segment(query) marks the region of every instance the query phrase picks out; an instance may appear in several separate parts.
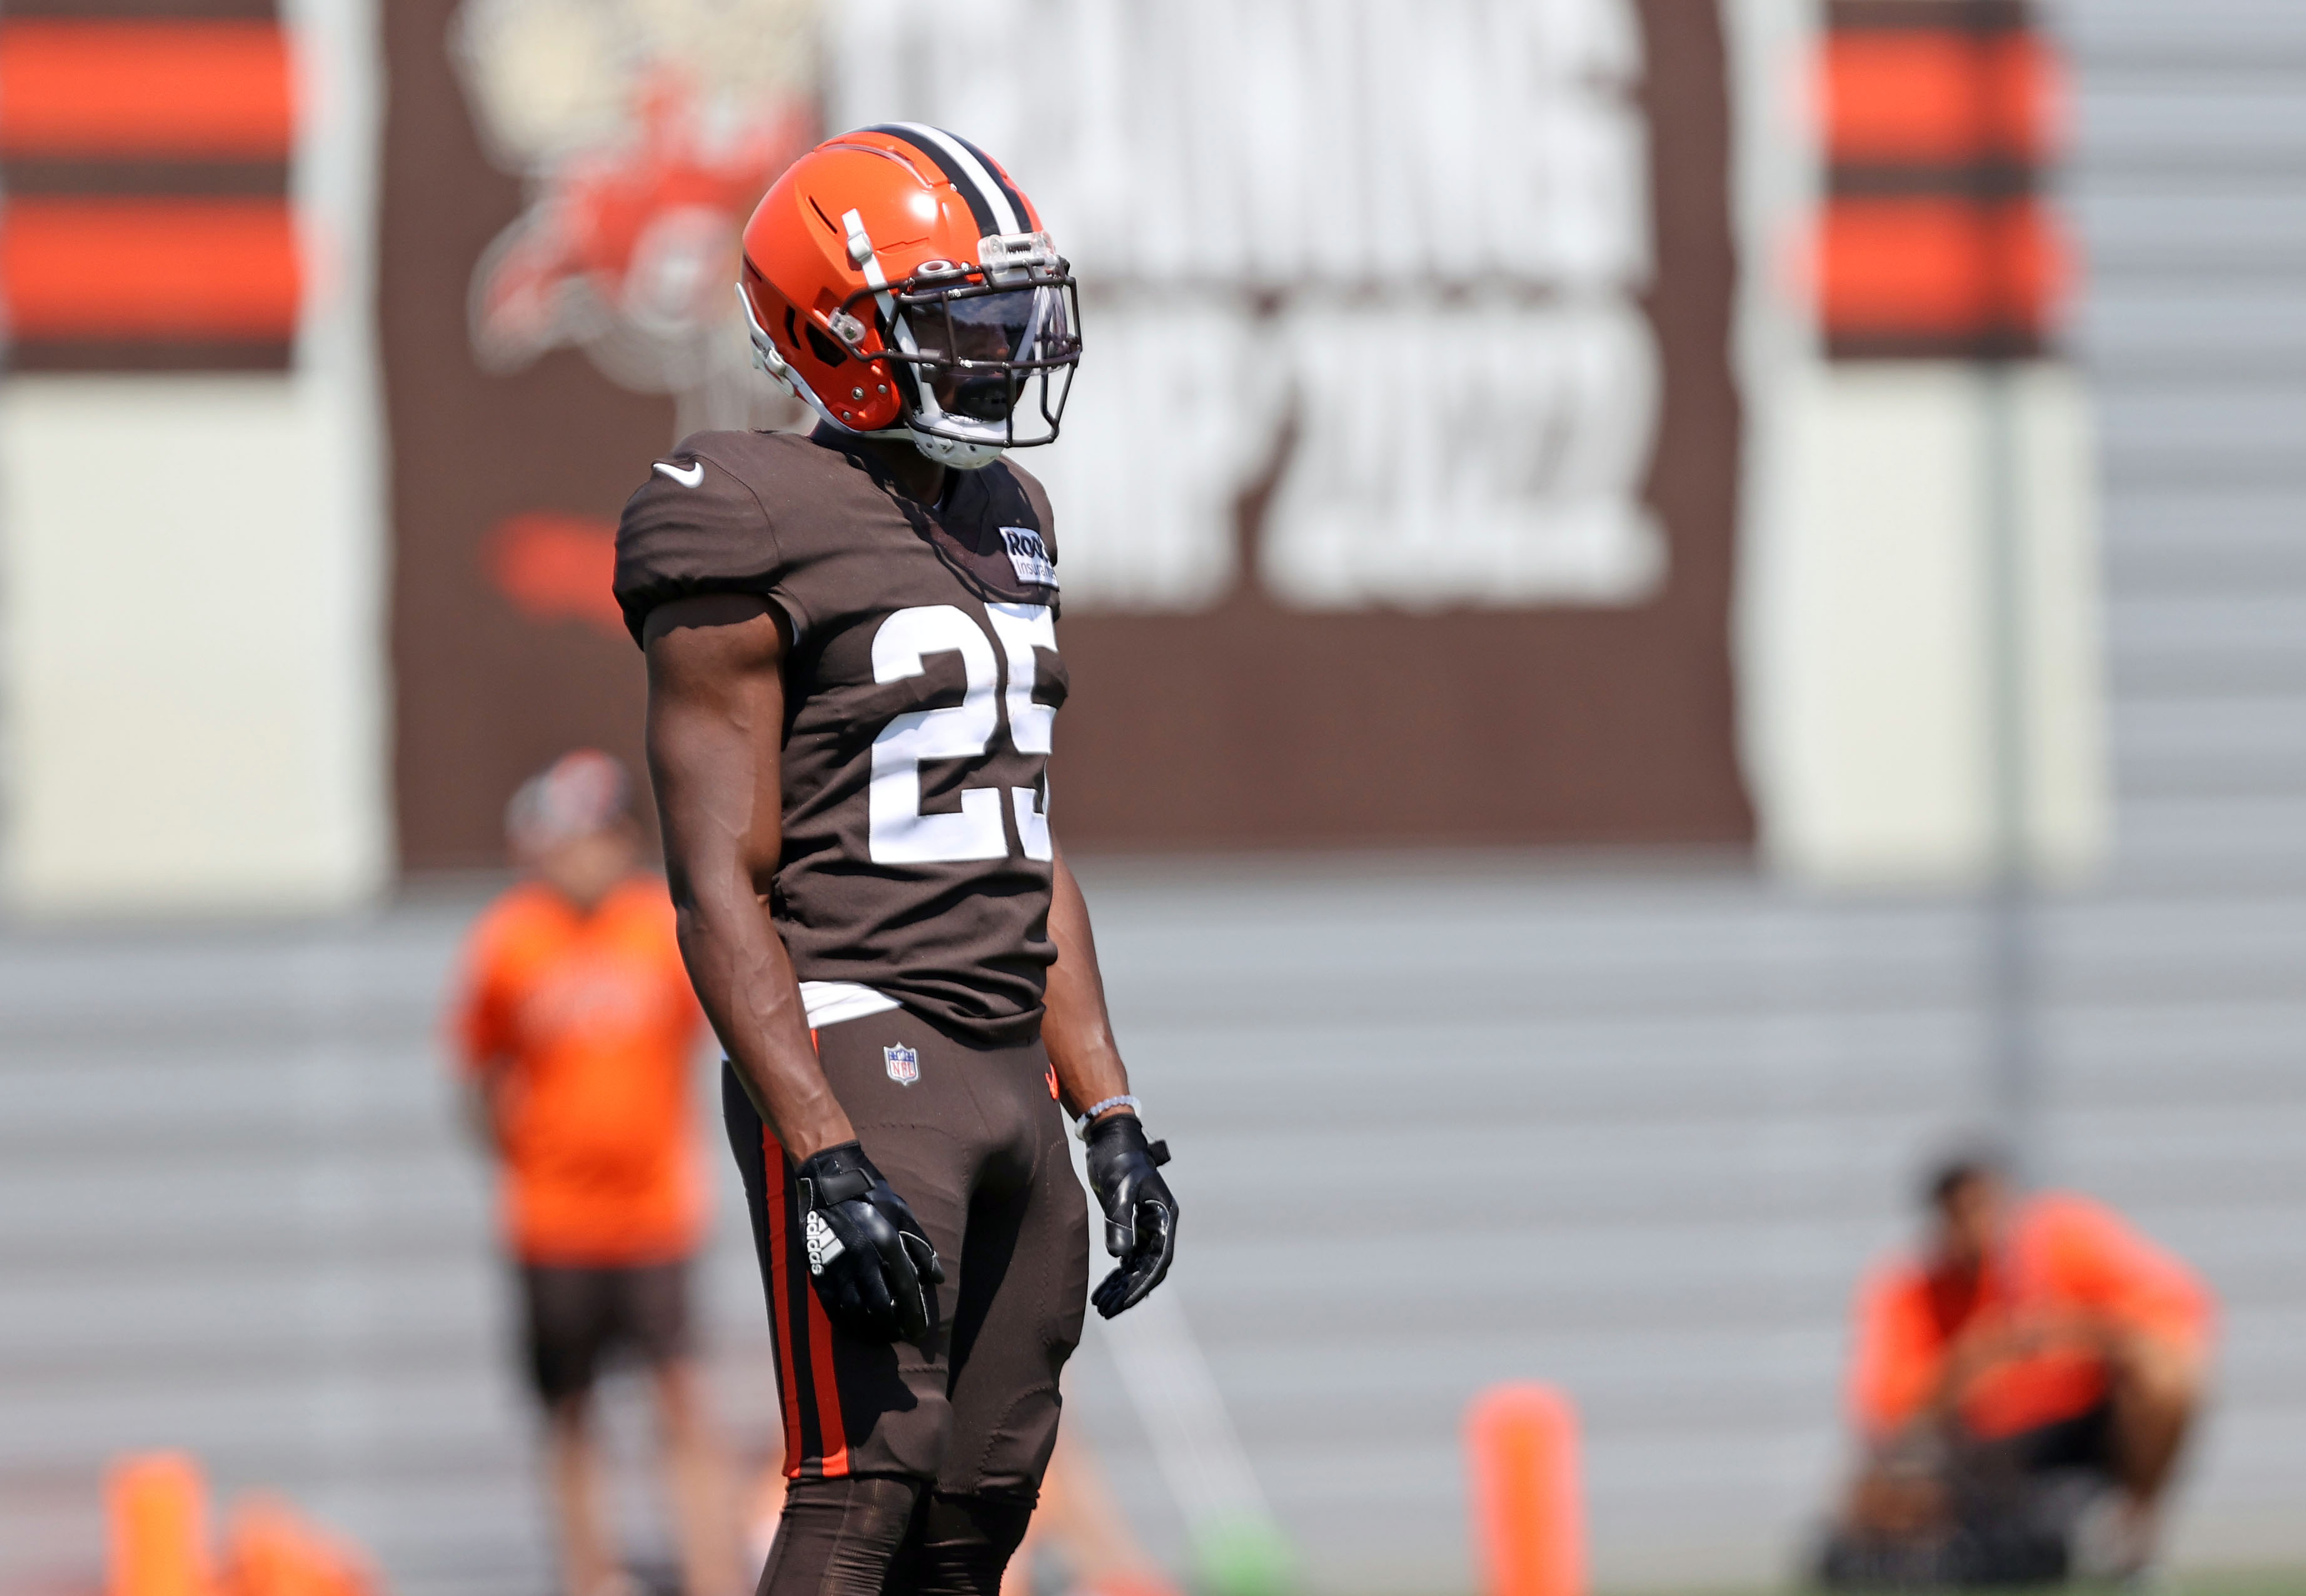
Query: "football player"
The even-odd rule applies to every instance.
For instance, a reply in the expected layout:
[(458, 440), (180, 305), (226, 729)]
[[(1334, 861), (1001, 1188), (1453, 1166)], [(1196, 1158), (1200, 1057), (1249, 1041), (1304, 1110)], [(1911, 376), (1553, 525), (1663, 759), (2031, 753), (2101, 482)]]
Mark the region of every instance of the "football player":
[(727, 1051), (725, 1118), (744, 1174), (775, 1336), (790, 1488), (762, 1592), (994, 1592), (1029, 1520), (1057, 1429), (1059, 1371), (1079, 1338), (1089, 1282), (1085, 1208), (1063, 1140), (1065, 1114), (1076, 1117), (1115, 1267), (1093, 1294), (1107, 1317), (1141, 1300), (1170, 1267), (1177, 1217), (1110, 1028), (1086, 906), (1051, 832), (1046, 760), (1068, 680), (1056, 645), (1056, 543), (1046, 495), (1005, 453), (1055, 437), (1080, 346), (1074, 283), (1025, 196), (986, 153), (948, 132), (897, 124), (834, 137), (791, 166), (747, 222), (739, 288), (758, 363), (817, 414), (813, 434), (699, 433), (657, 462), (624, 511), (615, 592), (648, 664), (648, 745), (683, 952), (698, 995)]

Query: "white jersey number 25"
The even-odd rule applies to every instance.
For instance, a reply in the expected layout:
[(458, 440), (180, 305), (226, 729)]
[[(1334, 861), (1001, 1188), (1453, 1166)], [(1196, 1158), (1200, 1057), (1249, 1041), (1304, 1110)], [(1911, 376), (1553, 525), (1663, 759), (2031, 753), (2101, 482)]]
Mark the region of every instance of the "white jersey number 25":
[[(1008, 664), (1007, 691), (1002, 695), (992, 639), (966, 612), (950, 604), (909, 608), (891, 613), (874, 637), (872, 660), (875, 682), (888, 683), (923, 674), (927, 656), (947, 652), (960, 656), (967, 686), (961, 704), (896, 715), (874, 740), (868, 803), (869, 849), (875, 862), (912, 864), (1003, 858), (1010, 852), (1000, 790), (993, 788), (963, 788), (959, 812), (922, 814), (919, 765), (925, 761), (981, 758), (1005, 713), (1011, 741), (1020, 754), (1046, 756), (1051, 750), (1055, 710), (1034, 701), (1037, 647), (1055, 651), (1053, 620), (1046, 606), (987, 604), (987, 616)], [(1025, 858), (1041, 861), (1052, 859), (1045, 775), (1038, 787), (1010, 788), (1008, 795)]]

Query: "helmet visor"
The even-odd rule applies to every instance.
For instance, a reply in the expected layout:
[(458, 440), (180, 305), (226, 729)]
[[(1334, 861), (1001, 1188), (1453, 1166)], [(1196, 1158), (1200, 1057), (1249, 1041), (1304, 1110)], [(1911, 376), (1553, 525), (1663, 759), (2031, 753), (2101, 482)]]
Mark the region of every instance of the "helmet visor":
[[(1018, 394), (1013, 374), (1017, 361), (1028, 358), (1046, 290), (1018, 287), (948, 302), (942, 329), (933, 316), (921, 341), (924, 354), (943, 354), (952, 363), (933, 370), (930, 386), (941, 408), (950, 414), (991, 422), (1007, 419)], [(950, 336), (939, 340), (940, 330)]]
[[(949, 422), (1003, 428), (1016, 444), (1046, 440), (1015, 437), (1012, 420), (1028, 387), (1046, 388), (1052, 374), (1066, 379), (1080, 351), (1072, 280), (1065, 276), (1004, 285), (968, 279), (949, 287), (913, 284), (896, 296), (907, 359), (927, 403)], [(1053, 437), (1062, 396), (1053, 407), (1045, 390), (1042, 404), (1047, 437)]]

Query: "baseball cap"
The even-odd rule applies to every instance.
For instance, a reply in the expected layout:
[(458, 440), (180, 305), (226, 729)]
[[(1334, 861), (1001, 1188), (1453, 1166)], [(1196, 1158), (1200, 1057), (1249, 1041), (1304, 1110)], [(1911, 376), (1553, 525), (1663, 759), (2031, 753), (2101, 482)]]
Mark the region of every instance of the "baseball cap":
[(625, 820), (631, 812), (632, 785), (629, 774), (620, 761), (597, 749), (585, 748), (571, 751), (522, 784), (508, 804), (505, 820), (508, 840), (517, 852), (533, 853), (609, 829)]

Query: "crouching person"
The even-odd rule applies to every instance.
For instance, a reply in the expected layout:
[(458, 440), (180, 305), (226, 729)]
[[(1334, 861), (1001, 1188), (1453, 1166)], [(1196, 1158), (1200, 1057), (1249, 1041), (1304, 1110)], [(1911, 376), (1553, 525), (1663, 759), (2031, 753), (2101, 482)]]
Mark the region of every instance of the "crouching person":
[(2041, 1583), (2077, 1574), (2127, 1577), (2149, 1568), (2157, 1552), (2167, 1488), (2206, 1390), (2213, 1306), (2206, 1288), (2186, 1265), (2144, 1238), (2108, 1208), (2071, 1193), (2019, 1194), (1994, 1157), (1971, 1154), (1944, 1163), (1926, 1187), (1929, 1232), (1921, 1253), (1877, 1267), (1858, 1291), (1849, 1393), (1863, 1449), (1858, 1472), (1820, 1563), (1823, 1582), (1839, 1588)]

